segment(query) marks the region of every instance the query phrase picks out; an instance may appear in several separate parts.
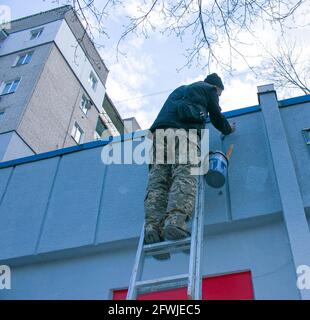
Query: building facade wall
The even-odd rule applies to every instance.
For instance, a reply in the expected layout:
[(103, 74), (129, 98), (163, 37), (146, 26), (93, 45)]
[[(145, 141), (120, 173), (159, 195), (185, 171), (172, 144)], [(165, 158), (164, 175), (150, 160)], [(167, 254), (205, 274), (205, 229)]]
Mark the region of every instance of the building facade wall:
[(67, 24), (77, 39), (79, 39), (79, 43), (81, 46), (84, 52), (88, 56), (88, 60), (92, 62), (92, 66), (99, 77), (105, 87), (109, 71), (104, 63), (99, 53), (90, 39), (86, 34), (85, 36), (85, 30), (82, 24), (76, 15), (72, 10), (68, 10), (65, 15), (65, 20)]
[[(10, 23), (10, 29), (6, 30), (9, 34), (22, 32), (35, 28), (48, 26), (49, 30), (43, 38), (37, 39), (38, 43), (42, 43), (42, 39), (46, 39), (46, 35), (51, 34), (52, 25), (57, 26), (61, 25), (65, 19), (65, 21), (79, 41), (84, 51), (91, 59), (93, 67), (104, 85), (105, 85), (108, 73), (108, 70), (90, 39), (85, 33), (85, 29), (77, 16), (73, 11), (72, 6), (63, 6), (57, 8), (15, 20)], [(55, 40), (55, 35), (58, 31), (56, 27), (52, 36), (48, 41)], [(10, 45), (17, 46), (12, 41)], [(24, 41), (23, 37), (19, 35), (20, 39)]]
[[(8, 34), (10, 35), (2, 42), (0, 50), (0, 54), (3, 55), (9, 54), (18, 51), (27, 49), (54, 41), (59, 31), (59, 29), (62, 23), (62, 20), (53, 21), (48, 23), (43, 24), (39, 26), (25, 25), (25, 29), (20, 30)], [(36, 39), (31, 40), (31, 31), (39, 28), (44, 28), (42, 34)]]
[(105, 97), (102, 106), (103, 108), (110, 118), (114, 125), (116, 130), (117, 131), (122, 135), (127, 132), (124, 132), (124, 124), (123, 120), (114, 105), (107, 93), (106, 92)]
[[(105, 94), (105, 83), (108, 71), (96, 50), (85, 34), (83, 40), (80, 44), (78, 37), (84, 29), (75, 14), (67, 6), (11, 22), (12, 27), (9, 31), (9, 36), (0, 44), (0, 80), (7, 81), (21, 76), (21, 81), (16, 93), (2, 96), (0, 102), (0, 112), (5, 111), (1, 118), (0, 133), (16, 130), (26, 143), (37, 153), (43, 152), (77, 144), (71, 136), (73, 126), (76, 120), (84, 132), (83, 142), (93, 141), (99, 112), (104, 112), (102, 105)], [(12, 67), (17, 55), (29, 51), (34, 51), (32, 60), (29, 64), (16, 67)], [(92, 107), (85, 116), (80, 108), (80, 104), (83, 93), (92, 101)], [(96, 76), (98, 82), (95, 90), (90, 86), (89, 76), (91, 72)], [(31, 40), (31, 31), (43, 27), (43, 32), (37, 39)], [(107, 114), (107, 127), (115, 127)]]
[[(92, 65), (97, 61), (93, 61), (93, 57), (87, 55), (80, 45), (77, 39), (69, 27), (65, 19), (48, 22), (40, 26), (32, 27), (12, 33), (2, 42), (0, 50), (0, 56), (5, 55), (28, 49), (48, 43), (55, 42), (61, 52), (74, 73), (80, 81), (91, 98), (98, 110), (102, 110), (102, 104), (105, 93), (105, 84), (100, 78), (106, 79), (107, 73), (104, 69), (100, 72), (105, 74), (99, 77), (99, 76)], [(96, 91), (92, 89), (88, 80), (90, 72), (93, 72), (98, 80)], [(38, 28), (43, 28), (43, 32), (37, 39), (31, 40), (31, 31)]]
[(281, 115), (287, 138), (294, 164), (299, 185), (302, 192), (303, 201), (306, 207), (310, 208), (310, 170), (305, 170), (309, 163), (310, 149), (310, 145), (307, 145), (302, 134), (302, 130), (310, 127), (310, 103), (305, 103), (292, 108), (287, 107), (281, 109)]
[(15, 131), (11, 131), (6, 133), (0, 134), (0, 162), (2, 162), (12, 160), (18, 158), (34, 155), (35, 154), (31, 148), (27, 145)]
[(52, 21), (62, 20), (64, 17), (67, 11), (71, 9), (71, 7), (69, 6), (63, 6), (58, 8), (42, 12), (18, 19), (12, 21), (10, 25), (10, 29), (6, 31), (11, 32), (16, 32), (30, 28), (31, 28), (43, 25), (48, 23)]
[[(83, 298), (106, 299), (111, 297), (111, 289), (125, 289), (128, 285), (144, 216), (143, 202), (147, 180), (147, 165), (129, 164), (125, 165), (101, 163), (103, 142), (97, 142), (97, 146), (81, 148), (79, 152), (65, 153), (33, 162), (27, 162), (15, 166), (3, 165), (0, 171), (0, 213), (1, 217), (0, 240), (2, 247), (0, 254), (0, 263), (10, 265), (12, 269), (12, 290), (0, 291), (0, 298)], [(251, 270), (255, 299), (300, 299), (306, 296), (296, 285), (296, 265), (301, 243), (306, 252), (309, 245), (304, 234), (308, 229), (307, 219), (301, 220), (301, 214), (309, 213), (308, 204), (304, 202), (304, 211), (294, 217), (295, 211), (290, 212), (287, 207), (287, 199), (283, 199), (283, 187), (278, 185), (281, 180), (272, 150), (277, 142), (277, 134), (270, 136), (270, 126), (265, 124), (269, 113), (258, 111), (245, 114), (236, 114), (229, 120), (237, 123), (238, 130), (221, 143), (220, 134), (214, 128), (210, 129), (210, 150), (226, 149), (231, 142), (235, 147), (229, 166), (228, 182), (222, 189), (205, 188), (205, 233), (203, 267), (203, 276)], [(180, 253), (165, 263), (150, 259), (146, 263), (144, 277), (148, 278), (186, 272), (188, 255)], [(287, 109), (300, 113), (300, 118), (307, 118), (310, 112), (305, 103), (280, 109), (281, 118), (286, 117)], [(298, 140), (290, 145), (291, 154), (306, 147), (304, 140)], [(300, 129), (298, 124), (290, 127), (289, 137), (300, 136)], [(305, 185), (300, 190), (304, 200), (310, 187), (308, 181), (304, 181)], [(297, 242), (292, 236), (292, 226), (295, 227), (295, 236), (304, 238), (306, 242)], [(124, 147), (130, 140), (112, 144)], [(133, 148), (140, 143), (136, 138)], [(308, 265), (307, 254), (304, 263)], [(283, 143), (283, 136), (278, 142)]]
[(6, 132), (8, 133), (0, 134), (0, 162), (1, 162), (5, 155), (11, 138), (12, 132)]
[(97, 120), (98, 115), (98, 111), (93, 107), (88, 111), (87, 116), (83, 113), (80, 107), (82, 96), (85, 91), (73, 73), (57, 47), (53, 45), (48, 59), (41, 74), (18, 129), (18, 133), (22, 136), (37, 153), (40, 153), (68, 146), (76, 145), (75, 140), (71, 137), (71, 133), (74, 122), (77, 121), (85, 133), (84, 142), (93, 140), (93, 135)]
[[(226, 137), (224, 141), (221, 140), (220, 133), (210, 123), (206, 126), (210, 131), (210, 150), (214, 151), (219, 150), (227, 151), (230, 144), (234, 144), (234, 151), (229, 166), (228, 183), (222, 190), (222, 194), (215, 189), (209, 188), (206, 197), (206, 201), (207, 211), (211, 213), (208, 218), (210, 222), (216, 223), (231, 220), (263, 215), (267, 213), (273, 213), (281, 211), (281, 204), (271, 157), (269, 149), (267, 137), (261, 112), (256, 112), (235, 117), (229, 121), (237, 122), (238, 130), (232, 135)], [(210, 203), (209, 199), (215, 199)], [(270, 197), (271, 193), (274, 196)]]
[[(51, 49), (51, 43), (37, 47), (30, 47), (24, 50), (16, 51), (0, 56), (0, 78), (1, 82), (12, 80), (20, 77), (21, 79), (16, 92), (14, 93), (1, 96), (0, 101), (0, 110), (5, 111), (1, 119), (0, 128), (0, 133), (16, 130), (25, 110), (27, 104), (30, 99), (38, 78), (43, 69), (43, 68)], [(32, 61), (28, 64), (14, 67), (18, 55), (29, 51), (33, 51)]]
[[(129, 281), (135, 256), (136, 242), (128, 244), (124, 243), (117, 247), (106, 247), (98, 246), (95, 252), (70, 254), (65, 252), (62, 257), (50, 257), (47, 261), (35, 263), (24, 263), (11, 267), (12, 277), (12, 289), (0, 292), (0, 299), (21, 299), (26, 297), (30, 299), (111, 299), (113, 290), (127, 288)], [(242, 228), (206, 236), (203, 255), (202, 276), (211, 276), (247, 270), (251, 270), (254, 293), (254, 299), (300, 299), (295, 283), (294, 269), (289, 248), (284, 225), (280, 219), (263, 223), (252, 228)], [(170, 260), (162, 262), (149, 258), (146, 262), (144, 274), (144, 279), (186, 273), (188, 262), (188, 255), (184, 253), (177, 253)]]
[[(85, 89), (92, 100), (98, 111), (102, 111), (102, 104), (104, 99), (105, 91), (105, 84), (100, 80), (99, 76), (93, 67), (91, 61), (92, 57), (87, 56), (69, 27), (66, 21), (63, 20), (60, 27), (59, 31), (55, 38), (55, 42), (57, 46), (66, 60), (71, 69), (77, 78), (81, 83)], [(92, 71), (96, 77), (98, 82), (95, 91), (91, 86), (89, 80), (89, 76)]]

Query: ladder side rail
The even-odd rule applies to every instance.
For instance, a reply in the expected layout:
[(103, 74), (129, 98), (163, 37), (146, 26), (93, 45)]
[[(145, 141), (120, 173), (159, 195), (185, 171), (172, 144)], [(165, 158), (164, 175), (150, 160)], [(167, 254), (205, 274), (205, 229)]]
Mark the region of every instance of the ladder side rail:
[(202, 274), (201, 268), (202, 270), (203, 250), (203, 243), (204, 239), (203, 235), (204, 231), (204, 226), (205, 198), (205, 185), (204, 176), (199, 176), (200, 182), (200, 194), (199, 199), (200, 203), (198, 215), (197, 226), (197, 230), (196, 261), (195, 265), (196, 269), (195, 274), (196, 276), (194, 289), (195, 287), (194, 299), (197, 300), (201, 300), (202, 290)]
[(193, 223), (192, 227), (191, 242), (190, 252), (189, 265), (189, 276), (187, 292), (188, 299), (194, 299), (195, 285), (196, 257), (197, 237), (198, 219), (198, 215), (200, 204), (200, 180), (198, 175), (197, 177), (197, 182), (196, 186), (197, 186), (196, 190), (195, 207)]
[(135, 300), (137, 297), (137, 293), (136, 282), (140, 280), (143, 269), (143, 265), (144, 257), (145, 256), (143, 248), (144, 242), (144, 222), (140, 236), (139, 242), (136, 255), (132, 273), (131, 276), (127, 294), (126, 299), (127, 300)]

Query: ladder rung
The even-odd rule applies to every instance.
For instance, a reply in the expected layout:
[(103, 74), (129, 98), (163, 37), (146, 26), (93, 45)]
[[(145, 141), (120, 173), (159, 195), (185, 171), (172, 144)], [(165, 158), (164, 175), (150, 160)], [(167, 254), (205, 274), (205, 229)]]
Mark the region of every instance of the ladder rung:
[(159, 253), (163, 253), (181, 250), (189, 249), (190, 247), (191, 237), (189, 237), (184, 239), (173, 241), (168, 241), (160, 242), (152, 244), (144, 245), (143, 249), (146, 255), (153, 255)]
[(187, 274), (182, 274), (180, 275), (164, 277), (156, 279), (149, 280), (139, 281), (136, 282), (136, 287), (138, 291), (139, 289), (139, 293), (143, 293), (147, 292), (158, 291), (168, 288), (173, 288), (180, 287), (185, 284), (187, 284), (189, 275)]

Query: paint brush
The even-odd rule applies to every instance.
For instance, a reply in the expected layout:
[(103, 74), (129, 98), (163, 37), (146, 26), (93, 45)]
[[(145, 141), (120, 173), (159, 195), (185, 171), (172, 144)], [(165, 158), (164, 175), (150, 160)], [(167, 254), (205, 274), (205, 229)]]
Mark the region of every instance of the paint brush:
[(226, 154), (226, 155), (228, 162), (232, 154), (234, 146), (232, 143), (229, 147), (229, 148)]

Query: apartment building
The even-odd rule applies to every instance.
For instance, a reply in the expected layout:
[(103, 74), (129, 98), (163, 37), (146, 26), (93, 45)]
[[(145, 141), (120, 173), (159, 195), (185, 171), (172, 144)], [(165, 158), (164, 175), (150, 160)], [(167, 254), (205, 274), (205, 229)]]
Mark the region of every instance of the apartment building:
[(71, 6), (64, 6), (55, 9), (19, 19), (10, 22), (10, 28), (1, 31), (0, 40), (0, 162), (16, 158), (76, 145), (105, 137), (118, 135), (123, 133), (123, 121), (110, 99), (106, 94), (106, 82), (109, 71)]

